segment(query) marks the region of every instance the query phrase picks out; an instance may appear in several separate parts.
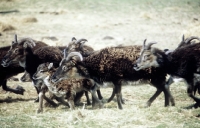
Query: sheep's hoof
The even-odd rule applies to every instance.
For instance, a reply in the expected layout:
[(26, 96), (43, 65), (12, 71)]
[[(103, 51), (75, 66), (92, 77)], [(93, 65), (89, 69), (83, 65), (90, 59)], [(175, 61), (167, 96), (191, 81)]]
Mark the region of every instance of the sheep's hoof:
[(101, 100), (101, 101), (103, 104), (108, 103), (108, 100), (102, 99)]
[(146, 108), (150, 107), (152, 105), (150, 104), (152, 103), (148, 102), (143, 106)]
[(88, 106), (93, 104), (89, 101), (88, 103), (87, 101), (87, 104)]
[(16, 88), (17, 91), (18, 89), (18, 94), (19, 94), (23, 95), (25, 90), (23, 87), (18, 85)]
[(195, 109), (199, 107), (200, 107), (200, 103), (196, 103), (189, 106), (183, 108), (186, 109), (190, 109), (195, 108)]
[(122, 104), (125, 104), (125, 100), (123, 98), (121, 101)]
[(34, 101), (35, 103), (38, 102), (39, 102), (39, 97), (37, 97)]
[(104, 103), (102, 102), (99, 103), (99, 108), (102, 109), (100, 108), (104, 108)]
[(38, 114), (43, 112), (43, 110), (42, 109), (38, 109), (37, 112)]
[(48, 102), (47, 102), (43, 105), (46, 107), (51, 107), (55, 108), (59, 106), (58, 104), (52, 104)]

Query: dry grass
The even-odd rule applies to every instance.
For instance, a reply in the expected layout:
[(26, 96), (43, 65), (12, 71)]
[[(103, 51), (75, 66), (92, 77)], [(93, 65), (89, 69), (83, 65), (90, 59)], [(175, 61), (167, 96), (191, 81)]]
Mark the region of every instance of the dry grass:
[[(193, 109), (189, 110), (182, 108), (192, 104), (193, 102), (186, 94), (186, 86), (182, 83), (172, 85), (171, 89), (176, 101), (176, 107), (163, 107), (164, 103), (163, 94), (160, 95), (153, 103), (151, 107), (147, 108), (144, 107), (145, 103), (151, 95), (155, 92), (155, 88), (151, 86), (147, 85), (131, 85), (123, 86), (123, 96), (126, 101), (126, 103), (123, 110), (118, 110), (116, 100), (106, 104), (103, 109), (97, 109), (93, 110), (90, 106), (82, 106), (76, 107), (76, 110), (70, 111), (68, 107), (61, 105), (57, 108), (44, 108), (44, 112), (40, 114), (35, 114), (39, 103), (34, 103), (34, 98), (36, 98), (36, 93), (31, 83), (17, 83), (23, 86), (26, 90), (24, 96), (21, 96), (10, 93), (1, 93), (0, 100), (1, 103), (0, 108), (0, 115), (1, 127), (70, 127), (88, 127), (95, 127), (99, 128), (104, 127), (115, 127), (122, 128), (137, 127), (145, 128), (154, 127), (158, 128), (177, 127), (183, 127), (187, 128), (191, 127), (195, 128), (200, 127), (200, 119), (196, 115), (200, 114), (200, 109)], [(109, 97), (111, 93), (112, 88), (102, 88), (102, 92), (105, 99)], [(16, 82), (9, 82), (9, 86), (14, 86)], [(85, 97), (83, 97), (81, 101), (86, 102)]]
[(26, 17), (22, 19), (22, 22), (27, 23), (33, 23), (37, 22), (37, 19), (34, 17)]
[[(170, 0), (166, 1), (160, 0), (122, 0), (104, 0), (100, 1), (88, 0), (81, 1), (77, 0), (60, 0), (59, 2), (55, 0), (4, 0), (0, 2), (0, 11), (19, 10), (19, 12), (0, 14), (0, 32), (3, 36), (0, 36), (0, 46), (9, 45), (14, 38), (14, 34), (17, 33), (19, 38), (26, 37), (31, 37), (37, 40), (42, 39), (52, 45), (66, 45), (70, 41), (72, 37), (81, 38), (85, 38), (88, 40), (87, 44), (97, 49), (110, 46), (115, 46), (120, 44), (127, 45), (141, 44), (146, 37), (150, 41), (158, 41), (157, 47), (164, 48), (174, 49), (181, 40), (182, 34), (186, 34), (186, 37), (191, 35), (195, 36), (199, 36), (200, 32), (199, 25), (200, 24), (199, 13), (200, 9), (198, 0)], [(163, 107), (164, 103), (163, 94), (158, 97), (149, 108), (144, 108), (145, 103), (155, 91), (154, 87), (148, 85), (136, 86), (127, 85), (122, 88), (123, 97), (127, 100), (123, 110), (118, 110), (116, 102), (107, 103), (103, 109), (92, 110), (90, 106), (80, 106), (74, 111), (69, 111), (69, 109), (61, 105), (57, 108), (44, 108), (44, 113), (40, 114), (36, 114), (38, 103), (33, 102), (37, 95), (31, 83), (25, 83), (9, 82), (8, 85), (14, 87), (18, 84), (22, 85), (26, 90), (24, 96), (13, 94), (8, 92), (0, 91), (0, 127), (4, 128), (23, 127), (37, 128), (49, 127), (53, 128), (64, 127), (70, 128), (79, 127), (95, 128), (107, 127), (128, 128), (132, 127), (147, 128), (151, 127), (162, 128), (174, 127), (183, 128), (196, 128), (200, 127), (200, 120), (196, 115), (200, 114), (200, 108), (188, 110), (182, 108), (194, 103), (186, 94), (186, 88), (183, 83), (173, 84), (171, 89), (176, 101), (176, 107)], [(112, 89), (103, 87), (102, 92), (105, 99), (109, 97)], [(17, 29), (6, 28), (10, 31), (5, 31), (6, 29), (2, 29), (1, 24), (11, 26)], [(56, 37), (57, 41), (51, 41), (42, 37)], [(104, 37), (112, 37), (112, 40), (105, 40)], [(84, 97), (81, 101), (85, 101)]]
[(12, 25), (1, 22), (0, 23), (0, 32), (4, 32), (8, 31), (15, 30), (15, 26), (14, 28)]

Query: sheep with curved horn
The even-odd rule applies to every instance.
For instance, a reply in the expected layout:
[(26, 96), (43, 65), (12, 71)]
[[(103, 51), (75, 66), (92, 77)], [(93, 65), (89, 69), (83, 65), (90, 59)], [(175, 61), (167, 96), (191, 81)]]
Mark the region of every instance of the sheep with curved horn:
[[(188, 96), (192, 98), (195, 102), (194, 107), (199, 107), (200, 105), (200, 99), (195, 96), (194, 97), (193, 91), (194, 93), (194, 86), (195, 74), (200, 75), (199, 69), (200, 65), (200, 43), (195, 43), (197, 44), (192, 44), (179, 48), (175, 50), (171, 53), (167, 55), (166, 56), (165, 52), (157, 48), (151, 47), (149, 47), (148, 51), (147, 49), (143, 49), (141, 50), (141, 54), (139, 58), (140, 61), (136, 61), (136, 66), (133, 68), (138, 71), (139, 71), (154, 67), (155, 68), (159, 68), (161, 69), (172, 76), (177, 76), (180, 78), (184, 79), (187, 85), (187, 92)], [(187, 39), (189, 40), (194, 39), (194, 37)]]

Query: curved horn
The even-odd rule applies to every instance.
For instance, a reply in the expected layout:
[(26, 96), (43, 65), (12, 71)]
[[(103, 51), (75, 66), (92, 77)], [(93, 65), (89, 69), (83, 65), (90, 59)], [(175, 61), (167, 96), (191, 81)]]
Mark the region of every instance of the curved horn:
[(66, 49), (63, 50), (64, 57), (62, 58), (66, 58)]
[(85, 41), (83, 43), (87, 42), (87, 40), (85, 39), (80, 39), (75, 43), (82, 43), (80, 42)]
[(185, 39), (184, 35), (183, 33), (182, 40), (183, 42)]
[(148, 39), (145, 39), (143, 43), (143, 47), (145, 47), (146, 41)]
[(186, 44), (190, 43), (192, 40), (196, 39), (200, 41), (200, 38), (195, 36), (190, 36), (192, 37), (187, 38), (185, 41)]
[(74, 37), (72, 37), (72, 42), (76, 42), (78, 40)]
[(179, 48), (185, 44), (185, 38), (183, 33), (182, 39), (183, 40), (179, 43), (177, 48)]
[(34, 40), (30, 38), (25, 38), (21, 39), (19, 43), (23, 42), (21, 43), (25, 42), (24, 43), (26, 42), (28, 45), (29, 46), (32, 48), (33, 47), (36, 45)]
[(15, 34), (15, 38), (14, 42), (17, 43), (18, 43), (17, 38), (17, 34)]
[(75, 56), (78, 57), (78, 58), (81, 62), (83, 59), (82, 55), (78, 52), (73, 52), (69, 53), (66, 59), (67, 60), (68, 60)]
[(145, 49), (149, 50), (153, 44), (156, 44), (158, 42), (152, 42), (148, 43), (145, 47)]

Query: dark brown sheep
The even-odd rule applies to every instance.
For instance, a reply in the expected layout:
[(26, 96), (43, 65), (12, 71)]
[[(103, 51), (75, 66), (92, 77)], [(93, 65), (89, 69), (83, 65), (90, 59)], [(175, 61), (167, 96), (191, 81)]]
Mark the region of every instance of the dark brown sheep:
[[(0, 64), (0, 86), (2, 86), (2, 87), (5, 91), (9, 91), (14, 93), (23, 95), (23, 94), (25, 90), (20, 86), (19, 86), (15, 89), (13, 89), (7, 86), (7, 79), (8, 79), (13, 76), (19, 74), (17, 73), (21, 73), (24, 72), (24, 68), (20, 67), (18, 62), (14, 62), (14, 63), (7, 67), (4, 67), (4, 63), (3, 62), (1, 66)], [(10, 46), (4, 46), (6, 47), (1, 47), (0, 50), (0, 60), (5, 59), (3, 59), (7, 52), (8, 51), (13, 47)], [(35, 50), (40, 47), (46, 46), (48, 45), (44, 43), (39, 41), (35, 41), (36, 43), (36, 45), (34, 49), (32, 50)], [(21, 40), (25, 42), (30, 40), (29, 38), (25, 38)], [(12, 44), (16, 43), (17, 41), (18, 43), (17, 39), (17, 35), (15, 35), (15, 40)]]
[(137, 71), (152, 67), (164, 69), (162, 70), (172, 76), (176, 76), (184, 79), (187, 84), (187, 92), (188, 96), (192, 98), (196, 102), (193, 107), (199, 107), (200, 105), (200, 99), (194, 96), (193, 92), (194, 90), (194, 80), (195, 74), (199, 75), (200, 74), (199, 70), (200, 64), (200, 43), (192, 44), (185, 47), (179, 48), (175, 50), (175, 51), (168, 55), (167, 55), (161, 50), (160, 49), (151, 47), (156, 42), (152, 42), (147, 45), (145, 45), (145, 40), (144, 43), (142, 51), (141, 49), (141, 54), (137, 61), (136, 66), (133, 68)]

